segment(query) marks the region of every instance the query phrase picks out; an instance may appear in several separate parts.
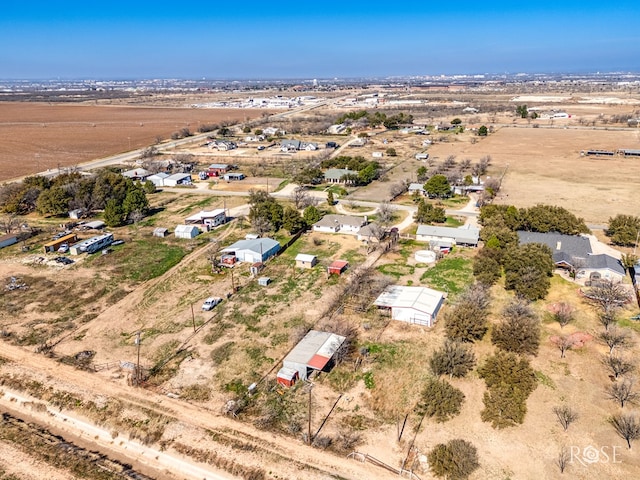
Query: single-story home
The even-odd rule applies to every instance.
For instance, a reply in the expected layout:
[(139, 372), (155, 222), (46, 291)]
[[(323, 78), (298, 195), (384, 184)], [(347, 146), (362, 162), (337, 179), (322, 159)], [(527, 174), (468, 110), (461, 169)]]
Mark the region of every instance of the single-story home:
[(479, 229), (468, 225), (455, 228), (451, 227), (424, 225), (419, 225), (416, 232), (416, 240), (424, 242), (433, 242), (449, 244), (450, 245), (477, 246), (479, 239)]
[(411, 183), (408, 188), (408, 193), (411, 194), (418, 193), (421, 195), (425, 196), (426, 192), (424, 188), (424, 184), (418, 183)]
[(283, 360), (283, 366), (277, 375), (277, 382), (285, 386), (292, 386), (298, 380), (307, 380), (309, 375), (314, 371), (329, 371), (333, 366), (335, 362), (334, 357), (347, 338), (333, 333), (310, 330), (303, 338), (289, 353)]
[(332, 168), (325, 171), (323, 175), (323, 178), (326, 183), (353, 183), (343, 178), (348, 175), (356, 175), (359, 173), (353, 170), (347, 169), (342, 169)]
[(190, 239), (194, 238), (201, 233), (198, 227), (194, 225), (177, 225), (174, 231), (175, 238)]
[(94, 220), (96, 221), (87, 222), (80, 227), (84, 230), (99, 230), (105, 228), (106, 224), (104, 221), (98, 220)]
[(576, 272), (576, 279), (596, 280), (605, 279), (620, 283), (624, 278), (626, 273), (620, 261), (616, 258), (606, 254), (592, 254), (591, 240), (587, 237), (579, 235), (567, 235), (554, 232), (545, 233), (518, 231), (519, 244), (538, 243), (546, 244), (551, 250), (553, 260), (556, 267)]
[(412, 324), (417, 324), (430, 327), (434, 325), (438, 313), (444, 301), (445, 296), (444, 293), (426, 287), (391, 285), (384, 290), (382, 294), (375, 300), (374, 305), (390, 310), (392, 319), (406, 322)]
[(18, 242), (18, 236), (14, 234), (5, 234), (0, 236), (0, 248), (3, 248), (14, 244)]
[(153, 230), (153, 236), (163, 238), (168, 236), (169, 232), (167, 228), (159, 227), (158, 227)]
[(361, 227), (357, 234), (357, 238), (359, 241), (374, 242), (378, 242), (384, 237), (385, 233), (385, 229), (379, 224), (374, 222)]
[(245, 177), (244, 173), (236, 172), (234, 173), (227, 173), (223, 175), (223, 179), (226, 181), (238, 180), (243, 180)]
[(192, 185), (192, 180), (191, 175), (187, 173), (177, 173), (164, 178), (164, 186), (169, 187), (174, 187), (180, 185)]
[(306, 254), (300, 253), (295, 257), (296, 267), (309, 269), (316, 265), (318, 260), (316, 255)]
[(218, 176), (222, 175), (226, 173), (231, 169), (231, 165), (227, 164), (220, 164), (216, 163), (208, 166), (207, 170), (207, 174), (209, 177)]
[(341, 274), (348, 268), (348, 262), (343, 260), (334, 260), (328, 267), (328, 274), (342, 275)]
[(280, 150), (283, 152), (297, 151), (301, 150), (310, 151), (314, 151), (318, 149), (317, 143), (305, 142), (298, 140), (289, 139), (285, 139), (280, 142)]
[(357, 234), (363, 226), (367, 224), (367, 218), (363, 217), (346, 215), (328, 214), (323, 217), (320, 221), (316, 222), (313, 226), (314, 231), (329, 233), (344, 233)]
[(209, 148), (211, 149), (215, 148), (220, 151), (226, 151), (236, 149), (237, 147), (236, 143), (232, 141), (224, 140), (215, 140), (209, 143)]
[(152, 173), (143, 168), (137, 168), (135, 169), (129, 170), (122, 173), (123, 176), (132, 180), (137, 181), (145, 181)]
[(260, 262), (264, 262), (271, 257), (277, 254), (281, 247), (278, 241), (268, 238), (257, 238), (259, 239), (247, 240), (241, 240), (221, 250), (221, 252), (226, 253), (233, 254), (237, 261), (253, 263)]
[(170, 175), (164, 172), (160, 172), (149, 176), (146, 180), (152, 182), (156, 187), (160, 187), (165, 186), (165, 182), (164, 184), (165, 179), (169, 177)]
[(185, 219), (185, 224), (202, 224), (212, 226), (216, 226), (224, 224), (226, 221), (226, 213), (224, 209), (216, 209), (211, 211), (207, 211), (203, 210), (195, 214), (190, 216)]

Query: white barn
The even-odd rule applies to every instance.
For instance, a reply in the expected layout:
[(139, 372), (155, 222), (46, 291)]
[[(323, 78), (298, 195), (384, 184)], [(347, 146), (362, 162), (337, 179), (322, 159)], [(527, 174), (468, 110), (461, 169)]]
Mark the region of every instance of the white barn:
[(437, 315), (444, 301), (445, 296), (444, 293), (425, 287), (391, 285), (375, 300), (374, 304), (380, 308), (385, 308), (391, 310), (391, 319), (402, 321), (408, 323), (432, 327), (436, 321)]
[(191, 239), (196, 237), (200, 232), (199, 228), (194, 225), (177, 225), (174, 231), (175, 238)]

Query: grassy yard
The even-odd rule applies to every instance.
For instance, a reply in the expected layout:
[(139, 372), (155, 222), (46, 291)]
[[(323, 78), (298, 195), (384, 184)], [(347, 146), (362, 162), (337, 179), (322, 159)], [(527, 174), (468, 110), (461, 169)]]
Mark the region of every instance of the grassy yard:
[(420, 281), (436, 289), (441, 290), (454, 295), (458, 293), (473, 281), (472, 260), (464, 252), (459, 253), (453, 253), (441, 260), (433, 267), (429, 269), (421, 276)]

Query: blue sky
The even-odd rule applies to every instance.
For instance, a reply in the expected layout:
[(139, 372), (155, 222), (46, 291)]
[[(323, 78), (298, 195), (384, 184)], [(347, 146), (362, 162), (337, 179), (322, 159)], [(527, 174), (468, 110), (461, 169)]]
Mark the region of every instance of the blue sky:
[(206, 78), (210, 79), (313, 78), (494, 73), (640, 71), (640, 1), (621, 0), (611, 4), (601, 1), (483, 1), (452, 0), (445, 2), (406, 1), (400, 2), (354, 1), (213, 1), (205, 2), (119, 1), (35, 0), (3, 4), (0, 10), (0, 79), (94, 78), (119, 79), (150, 78)]

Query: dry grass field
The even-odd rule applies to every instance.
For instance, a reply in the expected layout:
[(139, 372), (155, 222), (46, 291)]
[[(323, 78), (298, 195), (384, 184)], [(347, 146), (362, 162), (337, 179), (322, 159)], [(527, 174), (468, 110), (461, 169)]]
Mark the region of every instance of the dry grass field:
[(155, 144), (157, 138), (168, 139), (172, 133), (188, 127), (193, 134), (197, 132), (200, 125), (234, 121), (243, 121), (258, 117), (263, 114), (264, 110), (232, 109), (167, 108), (147, 106), (100, 106), (81, 104), (62, 104), (6, 102), (0, 104), (0, 181), (42, 171), (76, 165), (91, 160)]

